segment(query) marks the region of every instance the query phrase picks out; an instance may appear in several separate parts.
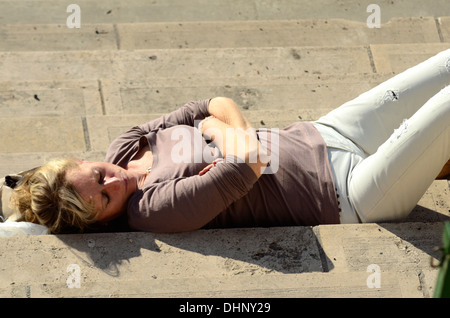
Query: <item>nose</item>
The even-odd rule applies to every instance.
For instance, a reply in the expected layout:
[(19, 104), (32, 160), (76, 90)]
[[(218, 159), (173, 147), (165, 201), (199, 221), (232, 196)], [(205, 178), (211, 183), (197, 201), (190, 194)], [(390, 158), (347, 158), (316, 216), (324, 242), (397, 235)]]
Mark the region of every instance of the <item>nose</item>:
[(116, 177), (110, 177), (112, 178), (108, 178), (104, 181), (103, 186), (105, 190), (115, 190), (119, 188), (120, 188), (120, 186), (121, 180)]

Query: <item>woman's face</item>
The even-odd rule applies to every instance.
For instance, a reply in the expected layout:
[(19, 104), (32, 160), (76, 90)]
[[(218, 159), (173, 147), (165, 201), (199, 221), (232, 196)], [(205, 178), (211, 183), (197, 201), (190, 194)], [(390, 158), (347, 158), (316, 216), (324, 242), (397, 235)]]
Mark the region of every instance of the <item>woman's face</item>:
[(128, 199), (137, 188), (137, 183), (134, 176), (124, 169), (116, 165), (104, 162), (95, 162), (81, 161), (79, 167), (68, 171), (66, 176), (67, 180), (73, 184), (75, 188), (84, 200), (88, 202), (93, 202), (98, 216), (97, 220), (106, 222), (115, 218), (121, 214), (126, 208), (126, 204)]

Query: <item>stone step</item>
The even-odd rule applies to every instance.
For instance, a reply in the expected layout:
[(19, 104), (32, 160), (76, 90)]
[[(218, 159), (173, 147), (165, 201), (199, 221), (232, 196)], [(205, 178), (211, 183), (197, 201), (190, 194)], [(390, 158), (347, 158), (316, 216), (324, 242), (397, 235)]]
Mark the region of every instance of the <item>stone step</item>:
[[(141, 79), (131, 72), (115, 78), (97, 79), (50, 80), (4, 81), (0, 83), (0, 93), (2, 112), (2, 135), (8, 137), (0, 152), (48, 152), (63, 151), (67, 152), (104, 151), (109, 141), (128, 127), (140, 123), (142, 114), (166, 113), (177, 108), (187, 101), (223, 95), (231, 97), (246, 110), (260, 111), (275, 108), (285, 111), (292, 110), (284, 118), (261, 113), (252, 118), (253, 123), (261, 127), (283, 127), (298, 119), (309, 120), (316, 119), (330, 110), (374, 86), (394, 73), (401, 71), (444, 49), (443, 44), (427, 45), (375, 45), (370, 47), (370, 54), (364, 49), (367, 61), (366, 70), (371, 63), (375, 69), (384, 69), (382, 73), (364, 73), (364, 69), (358, 74), (331, 74), (310, 68), (309, 64), (301, 62), (293, 76), (279, 75), (256, 76), (234, 77), (229, 74), (223, 74), (227, 68), (223, 65), (212, 73), (207, 66), (209, 74), (194, 81), (189, 76), (173, 79), (169, 73), (169, 65), (162, 63), (154, 70), (159, 74), (165, 73), (161, 70), (166, 69), (166, 76)], [(89, 52), (55, 52), (47, 53), (62, 60), (60, 66), (69, 69), (67, 55), (82, 61), (85, 54), (102, 55), (101, 51)], [(236, 50), (210, 49), (205, 51), (226, 56), (230, 64), (237, 63), (252, 68), (253, 62), (243, 62), (246, 57), (238, 54), (242, 61), (236, 60)], [(150, 54), (146, 50), (126, 52), (127, 62), (132, 63)], [(3, 53), (17, 58), (17, 54), (37, 54), (48, 60), (39, 67), (54, 67), (45, 52), (35, 53)], [(94, 127), (107, 127), (88, 124), (93, 120), (116, 126), (107, 126), (108, 136), (102, 131), (94, 131)], [(313, 48), (326, 57), (331, 58), (331, 52), (342, 52), (337, 48)], [(33, 136), (35, 142), (27, 136), (27, 142), (15, 131), (40, 131)], [(153, 61), (140, 61), (133, 65), (137, 69), (162, 60), (157, 59)], [(200, 50), (189, 50), (180, 55), (190, 62), (186, 55), (199, 54)], [(110, 72), (116, 66), (125, 60), (119, 58), (109, 64)], [(55, 133), (68, 138), (69, 142), (52, 138)], [(275, 62), (266, 55), (267, 62), (261, 59), (260, 66)], [(41, 141), (51, 137), (54, 142), (41, 146)], [(351, 67), (351, 54), (347, 52), (347, 65)], [(306, 57), (310, 55), (308, 49), (299, 48)], [(280, 52), (280, 47), (264, 52)], [(171, 54), (180, 51), (172, 50), (163, 50)], [(9, 68), (12, 64), (5, 63), (2, 68)], [(211, 78), (218, 72), (222, 77)], [(350, 48), (362, 53), (361, 48)], [(89, 77), (89, 72), (83, 72), (84, 77)], [(313, 116), (304, 116), (311, 111)], [(304, 109), (310, 109), (305, 113), (301, 114)], [(92, 77), (100, 74), (93, 72)], [(32, 65), (41, 64), (35, 61)]]
[[(332, 0), (300, 1), (282, 0), (263, 1), (259, 0), (249, 0), (245, 1), (233, 0), (225, 2), (218, 0), (193, 0), (188, 2), (183, 0), (169, 0), (165, 1), (129, 0), (125, 2), (117, 0), (101, 0), (97, 1), (79, 0), (75, 2), (81, 9), (81, 23), (115, 23), (205, 21), (278, 20), (321, 19), (337, 18), (365, 22), (373, 11), (368, 12), (368, 6), (374, 2), (370, 0), (363, 0), (356, 3), (352, 0), (341, 0), (339, 2)], [(56, 0), (49, 0), (37, 2), (28, 0), (0, 0), (0, 24), (64, 24), (71, 13), (67, 13), (67, 8), (72, 2)], [(425, 3), (421, 0), (410, 0), (406, 1), (379, 1), (381, 23), (385, 23), (396, 17), (403, 17), (450, 16), (450, 10), (447, 0), (430, 0)]]
[(116, 51), (13, 52), (0, 52), (0, 81), (73, 80), (85, 80), (112, 79), (119, 81), (140, 80), (153, 80), (163, 78), (177, 79), (182, 78), (194, 81), (200, 78), (217, 78), (217, 73), (222, 78), (249, 79), (255, 77), (263, 80), (269, 77), (287, 77), (303, 75), (307, 72), (314, 74), (335, 74), (346, 75), (358, 73), (386, 73), (399, 72), (449, 47), (447, 43), (418, 44), (382, 44), (366, 46), (338, 47), (289, 47), (259, 48), (187, 49)]
[(0, 53), (0, 80), (95, 80), (103, 78), (121, 80), (147, 80), (161, 78), (189, 78), (194, 82), (197, 78), (216, 77), (218, 73), (223, 77), (237, 77), (296, 76), (302, 74), (312, 66), (311, 72), (332, 73), (372, 73), (372, 68), (367, 49), (363, 47), (356, 47), (340, 48), (336, 47), (324, 48), (305, 48), (249, 48), (165, 50), (103, 51), (32, 52), (6, 52)]
[[(165, 279), (119, 279), (115, 282), (92, 282), (88, 280), (82, 283), (79, 288), (69, 288), (63, 283), (48, 283), (19, 285), (9, 288), (0, 288), (0, 295), (5, 298), (58, 298), (62, 297), (101, 298), (171, 298), (287, 298), (424, 298), (420, 281), (422, 273), (414, 271), (405, 271), (400, 273), (393, 271), (385, 271), (380, 275), (383, 280), (379, 288), (369, 288), (373, 283), (367, 281), (372, 273), (362, 272), (336, 273), (314, 273), (271, 275), (255, 277), (196, 277)], [(426, 287), (427, 298), (432, 292), (434, 276), (430, 281), (431, 285)], [(432, 271), (426, 275), (436, 275)]]
[(125, 114), (141, 114), (151, 112), (165, 113), (174, 110), (182, 105), (187, 101), (208, 98), (216, 96), (226, 96), (232, 98), (245, 111), (253, 110), (260, 111), (271, 109), (288, 110), (335, 108), (348, 101), (350, 96), (355, 97), (389, 78), (391, 74), (378, 74), (370, 73), (346, 75), (336, 74), (324, 74), (319, 71), (314, 71), (309, 68), (297, 76), (269, 76), (263, 79), (256, 77), (227, 77), (223, 76), (212, 78), (182, 79), (168, 79), (134, 80), (119, 82), (111, 80), (102, 80), (101, 82), (104, 104), (104, 114), (110, 115)]
[(355, 97), (389, 78), (388, 74), (355, 74), (351, 76), (319, 74), (311, 74), (309, 72), (297, 77), (271, 77), (262, 81), (257, 78), (239, 79), (221, 77), (216, 79), (202, 78), (195, 81), (181, 78), (176, 80), (162, 78), (153, 80), (125, 81), (121, 82), (105, 79), (98, 80), (50, 81), (0, 81), (0, 118), (4, 120), (11, 117), (24, 116), (33, 117), (117, 115), (166, 113), (176, 109), (188, 101), (219, 96), (226, 96), (231, 98), (246, 111), (268, 110), (274, 108), (278, 110), (292, 110), (328, 108), (338, 107), (350, 98)]
[[(413, 223), (387, 224), (332, 225), (312, 227), (256, 228), (252, 229), (203, 230), (178, 234), (126, 233), (111, 233), (75, 235), (8, 237), (0, 239), (0, 253), (4, 261), (0, 265), (0, 294), (4, 297), (203, 297), (429, 297), (433, 292), (437, 271), (429, 262), (439, 260), (440, 254), (434, 247), (441, 246), (442, 223)], [(368, 277), (377, 272), (380, 286), (373, 286)]]
[[(322, 20), (257, 21), (237, 22), (212, 22), (164, 23), (154, 24), (134, 23), (117, 25), (118, 37), (120, 49), (175, 48), (230, 47), (276, 47), (309, 46), (351, 46), (377, 44), (419, 43), (432, 43), (441, 42), (435, 18), (429, 18), (402, 18), (394, 19), (383, 25), (379, 29), (368, 28), (366, 23), (338, 19)], [(448, 42), (450, 39), (445, 31), (442, 40)], [(443, 19), (441, 23), (446, 25), (441, 28), (446, 30), (448, 19)], [(410, 29), (416, 30), (413, 34)]]
[(80, 28), (69, 28), (65, 25), (51, 24), (40, 25), (36, 24), (17, 25), (17, 24), (0, 25), (0, 51), (45, 51), (76, 50), (111, 50), (209, 48), (268, 47), (323, 46), (352, 46), (377, 44), (425, 43), (450, 42), (450, 17), (426, 17), (424, 18), (395, 18), (378, 28), (369, 28), (366, 23), (339, 19), (278, 20), (236, 21), (169, 22), (102, 24), (85, 24)]

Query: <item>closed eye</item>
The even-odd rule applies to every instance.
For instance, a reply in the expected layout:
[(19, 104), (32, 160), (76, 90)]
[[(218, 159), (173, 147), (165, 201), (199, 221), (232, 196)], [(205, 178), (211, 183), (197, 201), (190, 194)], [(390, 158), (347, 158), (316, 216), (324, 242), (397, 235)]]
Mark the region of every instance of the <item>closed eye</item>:
[(103, 184), (104, 183), (104, 179), (103, 175), (101, 171), (97, 171), (98, 177), (98, 182), (99, 184)]
[[(98, 182), (99, 184), (103, 184), (104, 182), (104, 177), (101, 171), (100, 170), (96, 171), (98, 172), (98, 177), (99, 175)], [(106, 204), (108, 204), (110, 202), (110, 198), (108, 194), (104, 192), (102, 192), (102, 196), (106, 198), (107, 202)]]

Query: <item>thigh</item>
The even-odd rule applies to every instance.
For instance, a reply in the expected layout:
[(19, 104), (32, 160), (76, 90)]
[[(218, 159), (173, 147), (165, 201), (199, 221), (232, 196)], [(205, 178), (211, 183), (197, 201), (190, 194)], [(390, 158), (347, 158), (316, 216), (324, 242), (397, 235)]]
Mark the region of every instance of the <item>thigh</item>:
[(450, 157), (450, 85), (432, 98), (418, 111), (409, 119), (405, 121), (375, 153), (364, 160), (352, 171), (349, 183), (349, 199), (363, 222), (376, 222), (402, 218), (408, 215), (429, 187)]
[(332, 127), (351, 140), (369, 155), (375, 153), (379, 146), (384, 143), (403, 120), (410, 117), (433, 96), (450, 83), (450, 50), (446, 50), (427, 60), (401, 73), (332, 111), (317, 121), (318, 122)]

